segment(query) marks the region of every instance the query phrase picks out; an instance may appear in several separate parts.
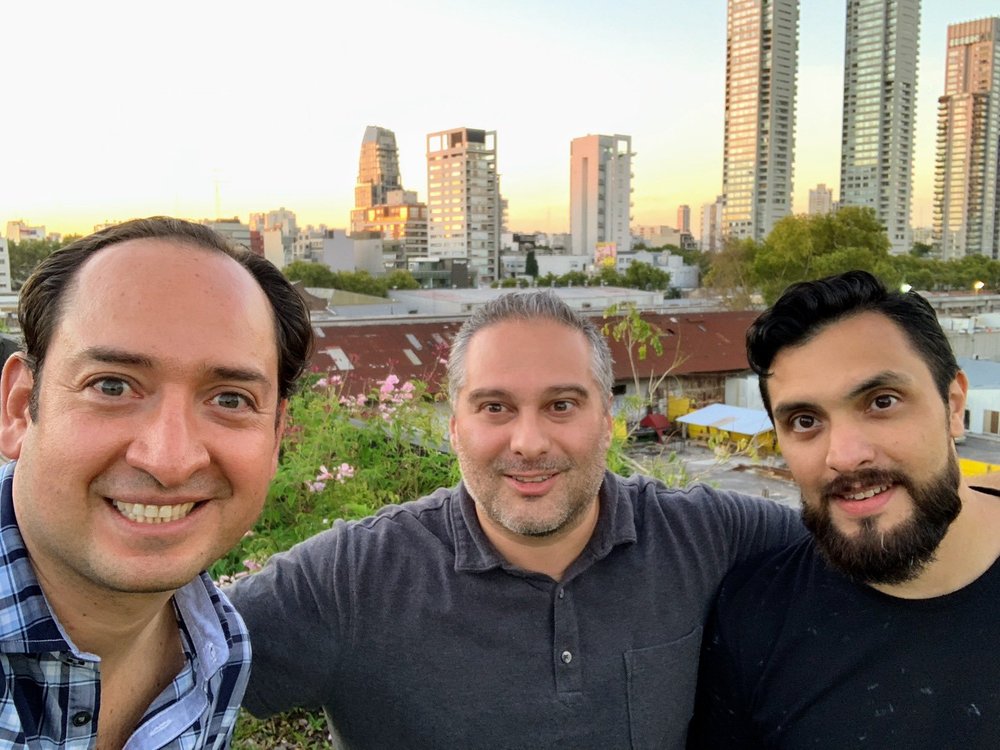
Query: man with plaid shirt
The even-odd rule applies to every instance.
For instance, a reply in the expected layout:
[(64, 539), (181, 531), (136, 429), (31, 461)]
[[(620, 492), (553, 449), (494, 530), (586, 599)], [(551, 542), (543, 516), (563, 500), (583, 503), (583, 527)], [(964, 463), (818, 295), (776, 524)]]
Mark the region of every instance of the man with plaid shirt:
[(0, 747), (143, 749), (224, 748), (228, 745), (248, 676), (250, 651), (245, 625), (203, 570), (239, 540), (259, 514), (276, 466), (287, 398), (308, 357), (311, 340), (308, 312), (293, 288), (269, 262), (232, 245), (205, 227), (166, 218), (132, 221), (75, 242), (46, 259), (22, 289), (19, 313), (25, 350), (6, 361), (0, 381), (0, 452), (13, 461), (0, 471)]

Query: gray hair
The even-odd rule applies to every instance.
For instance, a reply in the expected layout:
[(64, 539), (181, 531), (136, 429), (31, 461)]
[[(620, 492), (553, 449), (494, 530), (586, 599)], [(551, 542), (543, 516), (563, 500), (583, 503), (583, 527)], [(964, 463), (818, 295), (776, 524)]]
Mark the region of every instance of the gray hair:
[(474, 335), (484, 328), (499, 323), (513, 320), (522, 321), (547, 320), (562, 324), (583, 334), (589, 343), (591, 352), (591, 372), (603, 399), (610, 399), (613, 383), (612, 356), (605, 337), (594, 323), (571, 308), (550, 289), (536, 291), (506, 293), (477, 308), (465, 322), (452, 340), (447, 367), (449, 397), (453, 405), (457, 402), (458, 393), (464, 385), (466, 372), (465, 359), (469, 344)]

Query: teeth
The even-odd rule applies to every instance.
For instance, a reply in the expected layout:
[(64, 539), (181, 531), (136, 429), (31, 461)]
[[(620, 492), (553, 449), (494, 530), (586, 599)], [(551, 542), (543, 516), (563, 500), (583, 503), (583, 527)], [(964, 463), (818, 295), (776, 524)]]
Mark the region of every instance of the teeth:
[(868, 499), (889, 489), (889, 485), (884, 485), (850, 495), (845, 495), (845, 499), (858, 501)]
[(196, 503), (190, 502), (173, 505), (159, 505), (113, 501), (114, 505), (121, 514), (135, 522), (151, 524), (167, 523), (184, 517), (191, 511)]
[(514, 476), (515, 480), (522, 483), (540, 483), (545, 481), (550, 478), (551, 475), (544, 475), (546, 476), (530, 477), (522, 477)]

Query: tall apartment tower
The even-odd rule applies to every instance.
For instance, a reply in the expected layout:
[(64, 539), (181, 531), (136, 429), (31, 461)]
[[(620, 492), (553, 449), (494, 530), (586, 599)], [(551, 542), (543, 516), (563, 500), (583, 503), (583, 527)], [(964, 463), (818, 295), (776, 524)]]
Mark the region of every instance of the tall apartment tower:
[(476, 271), (480, 283), (496, 281), (499, 277), (499, 256), (502, 209), (496, 165), (497, 145), (495, 132), (463, 127), (429, 134), (427, 140), (428, 190), (428, 255), (442, 259), (467, 259), (470, 271)]
[(677, 225), (676, 227), (679, 232), (690, 233), (690, 206), (683, 204), (678, 207), (677, 214)]
[(826, 214), (831, 213), (834, 209), (833, 192), (823, 183), (819, 183), (815, 189), (810, 189), (809, 194), (808, 215)]
[(933, 242), (944, 258), (955, 258), (970, 254), (980, 254), (996, 259), (1000, 258), (1000, 190), (997, 185), (1000, 174), (1000, 16), (951, 25), (948, 29), (945, 94), (939, 99), (935, 182)]
[(916, 100), (919, 18), (919, 0), (847, 0), (840, 190), (840, 206), (871, 207), (885, 228), (894, 254), (908, 253), (913, 245), (910, 224), (914, 125)]
[(571, 143), (570, 188), (570, 229), (573, 255), (593, 255), (601, 244), (613, 243), (617, 252), (628, 252), (631, 248), (631, 160), (633, 155), (630, 135), (589, 135), (573, 139)]
[(361, 146), (358, 175), (355, 190), (355, 207), (351, 214), (351, 232), (363, 231), (366, 209), (374, 206), (387, 204), (388, 191), (402, 189), (396, 141), (393, 131), (378, 126), (368, 126), (365, 131)]
[(790, 214), (793, 172), (799, 0), (728, 0), (723, 187), (725, 198), (723, 234), (729, 237), (762, 240), (780, 219)]

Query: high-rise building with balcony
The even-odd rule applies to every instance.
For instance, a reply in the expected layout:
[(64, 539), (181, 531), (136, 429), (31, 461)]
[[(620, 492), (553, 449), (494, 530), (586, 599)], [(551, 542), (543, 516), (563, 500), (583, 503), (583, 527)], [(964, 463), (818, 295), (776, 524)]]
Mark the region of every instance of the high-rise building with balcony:
[(919, 17), (919, 0), (847, 0), (840, 189), (840, 206), (871, 207), (887, 232), (892, 253), (899, 254), (909, 252), (912, 246), (910, 220), (912, 185), (913, 142), (916, 99)]
[(631, 160), (633, 156), (630, 135), (589, 135), (573, 139), (571, 143), (570, 188), (570, 229), (573, 255), (594, 255), (599, 245), (614, 246), (615, 252), (628, 252), (631, 248)]
[(729, 237), (762, 240), (778, 220), (790, 214), (794, 159), (795, 110), (798, 40), (798, 0), (728, 0), (723, 187), (725, 199), (723, 214), (723, 234)]
[(351, 215), (351, 232), (364, 231), (365, 212), (369, 207), (387, 204), (388, 191), (402, 189), (396, 141), (393, 131), (378, 126), (368, 126), (365, 131), (361, 146), (358, 175), (355, 190), (355, 207)]
[(810, 189), (809, 194), (808, 215), (829, 214), (834, 210), (833, 192), (824, 183), (820, 183), (814, 189)]
[(1000, 258), (1000, 191), (997, 184), (1000, 171), (1000, 16), (950, 25), (948, 29), (945, 92), (939, 100), (933, 225), (933, 243), (944, 258), (955, 258), (978, 253), (996, 259)]
[(428, 199), (428, 255), (443, 260), (467, 259), (470, 272), (475, 272), (481, 284), (499, 279), (499, 255), (502, 218), (502, 208), (496, 164), (497, 144), (495, 132), (463, 127), (434, 133), (427, 135)]

